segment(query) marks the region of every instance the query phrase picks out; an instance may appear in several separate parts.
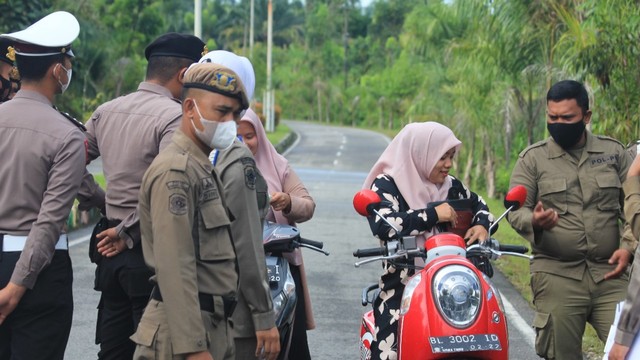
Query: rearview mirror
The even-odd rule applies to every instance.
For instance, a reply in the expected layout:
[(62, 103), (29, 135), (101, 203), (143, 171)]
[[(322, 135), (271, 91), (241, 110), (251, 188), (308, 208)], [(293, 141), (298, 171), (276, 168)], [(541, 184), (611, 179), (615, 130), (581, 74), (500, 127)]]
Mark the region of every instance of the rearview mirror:
[(354, 195), (353, 202), (354, 209), (362, 216), (367, 216), (374, 215), (373, 209), (380, 204), (381, 200), (378, 194), (371, 190), (367, 189), (363, 189), (358, 192)]
[(526, 188), (522, 185), (518, 185), (508, 191), (506, 195), (504, 200), (504, 204), (505, 208), (515, 211), (524, 205), (527, 196), (527, 192)]

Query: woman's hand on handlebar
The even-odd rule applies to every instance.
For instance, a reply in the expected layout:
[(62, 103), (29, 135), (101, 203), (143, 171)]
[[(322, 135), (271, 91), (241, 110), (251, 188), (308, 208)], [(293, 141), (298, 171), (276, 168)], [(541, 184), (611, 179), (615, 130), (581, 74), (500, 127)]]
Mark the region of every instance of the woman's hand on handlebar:
[(438, 223), (450, 222), (452, 227), (455, 227), (457, 222), (457, 214), (453, 207), (447, 203), (443, 203), (435, 207), (436, 212), (438, 216)]
[(471, 245), (477, 241), (483, 242), (488, 239), (488, 231), (484, 226), (480, 225), (476, 225), (467, 230), (464, 238), (467, 242), (467, 246)]

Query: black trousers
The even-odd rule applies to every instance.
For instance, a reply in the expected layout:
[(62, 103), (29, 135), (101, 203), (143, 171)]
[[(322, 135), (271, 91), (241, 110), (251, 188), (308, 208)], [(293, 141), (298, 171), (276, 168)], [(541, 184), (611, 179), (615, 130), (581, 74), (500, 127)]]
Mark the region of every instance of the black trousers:
[[(0, 327), (0, 359), (7, 360), (62, 360), (68, 340), (72, 322), (73, 307), (72, 286), (73, 278), (71, 262), (68, 251), (64, 250), (56, 250), (51, 263), (41, 271), (33, 288), (26, 291), (19, 304)], [(15, 266), (22, 252), (3, 252), (0, 261), (0, 289), (5, 287), (9, 282)]]
[(290, 270), (295, 283), (297, 299), (294, 317), (291, 342), (288, 359), (293, 360), (309, 360), (311, 359), (307, 336), (306, 323), (306, 310), (304, 296), (305, 292), (302, 285), (300, 270), (298, 266), (292, 265), (290, 263)]
[(96, 269), (95, 289), (102, 292), (98, 308), (98, 313), (96, 333), (96, 344), (100, 344), (99, 359), (132, 359), (136, 344), (128, 338), (134, 333), (141, 318), (145, 307), (148, 303), (152, 288), (149, 279), (153, 274), (145, 264), (140, 245), (121, 253), (111, 258), (102, 258)]

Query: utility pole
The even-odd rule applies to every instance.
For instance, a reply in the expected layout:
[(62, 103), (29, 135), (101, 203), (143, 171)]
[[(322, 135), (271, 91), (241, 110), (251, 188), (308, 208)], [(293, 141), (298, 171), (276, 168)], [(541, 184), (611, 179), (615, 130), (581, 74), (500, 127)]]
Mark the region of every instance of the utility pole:
[(274, 105), (275, 103), (274, 92), (272, 88), (272, 29), (273, 25), (272, 4), (272, 0), (268, 0), (268, 30), (267, 53), (267, 85), (266, 98), (264, 102), (264, 106), (266, 118), (267, 131), (272, 133), (275, 129), (274, 118)]
[(344, 82), (344, 90), (346, 91), (348, 84), (348, 53), (349, 35), (348, 31), (349, 11), (349, 0), (345, 0), (344, 5), (344, 12), (343, 35), (344, 60), (343, 64)]
[(249, 59), (252, 59), (253, 55), (254, 39), (254, 1), (256, 0), (251, 0), (250, 3), (250, 27), (249, 31), (250, 35), (249, 46), (250, 46), (249, 55)]
[(194, 5), (194, 35), (202, 40), (202, 0), (195, 0)]

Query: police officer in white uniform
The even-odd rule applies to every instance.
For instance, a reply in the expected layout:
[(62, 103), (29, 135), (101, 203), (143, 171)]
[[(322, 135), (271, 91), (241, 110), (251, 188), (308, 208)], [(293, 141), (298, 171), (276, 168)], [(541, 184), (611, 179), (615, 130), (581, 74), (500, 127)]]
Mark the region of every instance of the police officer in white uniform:
[(68, 252), (68, 241), (63, 229), (85, 172), (86, 152), (85, 137), (78, 125), (54, 109), (52, 103), (55, 95), (65, 92), (71, 80), (73, 52), (70, 45), (79, 35), (79, 23), (72, 14), (65, 12), (54, 12), (22, 31), (0, 35), (14, 41), (17, 65), (22, 77), (22, 88), (13, 99), (0, 105), (0, 152), (4, 155), (0, 166), (0, 263), (0, 359), (54, 360), (63, 358), (71, 327), (73, 310), (71, 261)]
[(13, 41), (7, 38), (0, 38), (0, 104), (11, 99), (19, 89), (20, 85), (19, 77), (19, 73), (14, 63), (15, 61), (15, 50), (13, 47)]

